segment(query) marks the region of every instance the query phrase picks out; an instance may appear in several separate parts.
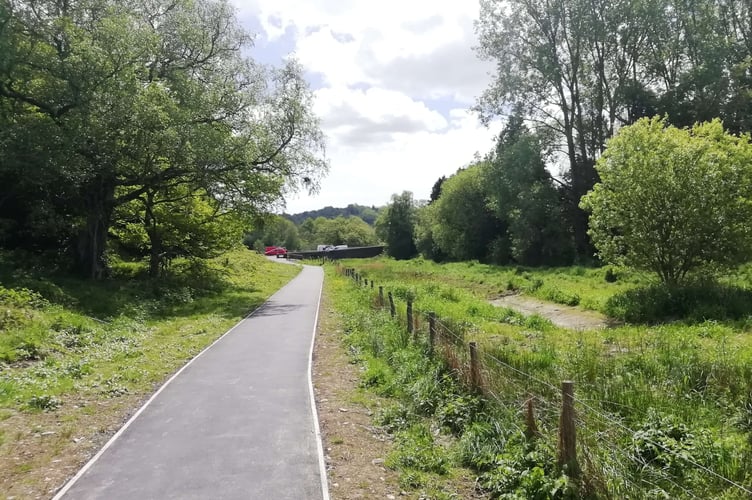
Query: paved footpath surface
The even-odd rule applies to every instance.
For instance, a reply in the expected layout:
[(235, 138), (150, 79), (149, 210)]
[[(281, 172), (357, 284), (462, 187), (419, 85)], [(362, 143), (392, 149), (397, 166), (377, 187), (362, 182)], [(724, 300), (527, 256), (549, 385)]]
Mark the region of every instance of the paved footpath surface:
[(312, 413), (308, 378), (309, 354), (323, 276), (321, 268), (305, 267), (301, 273), (258, 310), (189, 365), (159, 393), (68, 490), (62, 490), (64, 499), (161, 499), (277, 499), (314, 500), (323, 498), (317, 440)]

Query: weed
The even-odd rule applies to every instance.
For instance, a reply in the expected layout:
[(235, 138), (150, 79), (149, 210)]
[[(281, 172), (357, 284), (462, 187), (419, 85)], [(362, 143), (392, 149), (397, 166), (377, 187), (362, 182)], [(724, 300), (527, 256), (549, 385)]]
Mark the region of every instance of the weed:
[(393, 373), (389, 365), (381, 359), (373, 357), (369, 357), (365, 364), (366, 368), (361, 377), (361, 386), (374, 389), (378, 393), (382, 395), (387, 395), (391, 393)]
[(393, 468), (403, 468), (415, 471), (435, 473), (442, 475), (449, 473), (450, 459), (446, 450), (435, 442), (429, 428), (424, 424), (415, 424), (407, 429), (399, 432), (395, 436), (395, 448), (386, 459), (386, 465)]
[(27, 402), (28, 408), (36, 410), (47, 411), (51, 411), (56, 409), (62, 404), (60, 400), (53, 396), (44, 394), (46, 395), (32, 396)]
[(408, 428), (416, 419), (415, 415), (404, 405), (398, 403), (386, 407), (377, 412), (374, 418), (375, 424), (380, 426), (387, 432), (391, 434)]

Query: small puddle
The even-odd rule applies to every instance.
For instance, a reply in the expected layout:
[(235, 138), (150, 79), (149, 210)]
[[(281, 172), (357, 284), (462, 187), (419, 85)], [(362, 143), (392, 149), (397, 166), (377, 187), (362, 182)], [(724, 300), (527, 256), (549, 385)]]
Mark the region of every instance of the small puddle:
[(613, 325), (613, 320), (595, 311), (588, 311), (573, 307), (544, 301), (521, 295), (507, 295), (491, 301), (492, 305), (509, 308), (525, 315), (531, 315), (535, 314), (548, 319), (554, 324), (560, 327), (575, 330), (587, 330), (607, 328)]

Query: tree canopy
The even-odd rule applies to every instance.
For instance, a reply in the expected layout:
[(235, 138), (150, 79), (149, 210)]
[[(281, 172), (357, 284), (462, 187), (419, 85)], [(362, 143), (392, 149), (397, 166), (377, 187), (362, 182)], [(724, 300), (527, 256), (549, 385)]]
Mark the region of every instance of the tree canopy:
[[(242, 223), (277, 206), (289, 190), (315, 189), (328, 166), (323, 156), (323, 137), (311, 109), (311, 94), (294, 59), (279, 69), (261, 65), (244, 55), (251, 48), (251, 36), (240, 27), (231, 6), (224, 0), (164, 0), (124, 3), (108, 0), (75, 1), (41, 0), (33, 2), (5, 1), (0, 32), (0, 126), (0, 154), (5, 160), (0, 167), (0, 216), (4, 245), (69, 248), (75, 266), (84, 276), (99, 277), (106, 267), (106, 248), (113, 239), (140, 238), (156, 273), (165, 258), (178, 255), (202, 256), (234, 239), (217, 238), (209, 228), (220, 225), (238, 241), (242, 235)], [(140, 223), (141, 237), (134, 232)]]
[(433, 239), (444, 254), (454, 260), (468, 260), (477, 259), (482, 260), (487, 257), (489, 244), (497, 235), (499, 231), (497, 219), (487, 205), (487, 193), (484, 187), (483, 164), (477, 164), (460, 171), (443, 182), (440, 196), (430, 205), (433, 216), (432, 225)]
[(376, 231), (380, 239), (386, 243), (386, 252), (389, 256), (399, 259), (410, 259), (418, 253), (414, 242), (414, 236), (416, 208), (412, 192), (405, 191), (401, 194), (394, 194), (391, 199), (391, 203), (381, 212), (376, 223)]
[(564, 189), (567, 223), (572, 229), (579, 258), (589, 258), (592, 252), (587, 236), (587, 217), (578, 207), (580, 199), (599, 180), (594, 165), (605, 149), (607, 140), (620, 128), (644, 117), (665, 115), (669, 124), (682, 127), (719, 117), (733, 133), (752, 131), (752, 80), (749, 56), (752, 52), (752, 30), (750, 4), (745, 0), (699, 0), (688, 2), (681, 0), (482, 0), (480, 17), (476, 24), (480, 56), (495, 63), (497, 68), (494, 80), (478, 101), (476, 108), (486, 120), (520, 113), (544, 141), (544, 147), (557, 164), (563, 158), (564, 175), (559, 179)]
[(665, 284), (674, 285), (685, 279), (692, 270), (705, 267), (736, 264), (750, 257), (752, 250), (752, 202), (750, 195), (752, 176), (752, 146), (748, 136), (738, 137), (725, 132), (719, 120), (682, 129), (667, 125), (665, 119), (653, 118), (640, 120), (622, 130), (612, 139), (597, 166), (601, 181), (583, 200), (582, 207), (590, 211), (590, 234), (601, 258), (605, 261), (655, 272)]

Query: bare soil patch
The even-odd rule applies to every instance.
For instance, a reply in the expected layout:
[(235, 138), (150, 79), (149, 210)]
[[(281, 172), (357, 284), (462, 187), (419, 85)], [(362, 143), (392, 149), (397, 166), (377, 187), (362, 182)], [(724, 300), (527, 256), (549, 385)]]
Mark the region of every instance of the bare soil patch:
[(28, 413), (7, 411), (0, 422), (0, 432), (5, 438), (0, 448), (0, 498), (13, 499), (36, 499), (51, 498), (104, 444), (142, 402), (147, 395), (129, 395), (118, 398), (98, 401), (89, 401), (73, 398), (66, 398), (62, 407), (56, 412)]
[(343, 334), (328, 297), (323, 295), (313, 361), (313, 379), (327, 469), (330, 495), (333, 500), (368, 498), (395, 498), (407, 494), (399, 488), (398, 473), (385, 467), (383, 463), (391, 446), (390, 437), (372, 425), (373, 414), (383, 402), (371, 394), (363, 395), (359, 387), (359, 366), (350, 363), (350, 359), (343, 346), (341, 339)]
[(573, 307), (544, 301), (521, 295), (507, 295), (491, 301), (494, 306), (506, 307), (526, 315), (536, 314), (546, 318), (559, 327), (575, 330), (590, 330), (607, 328), (614, 325), (614, 321), (604, 315), (594, 311), (588, 311)]

